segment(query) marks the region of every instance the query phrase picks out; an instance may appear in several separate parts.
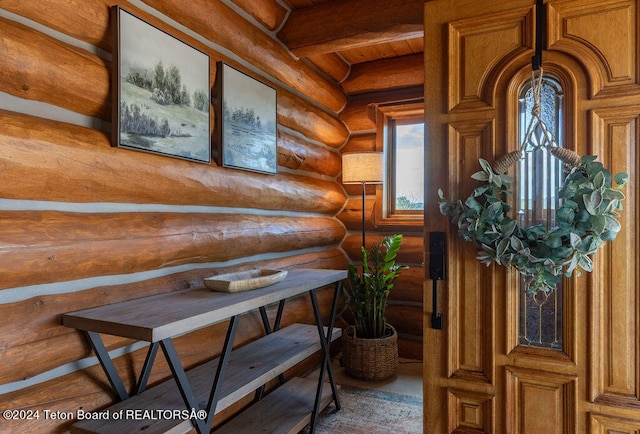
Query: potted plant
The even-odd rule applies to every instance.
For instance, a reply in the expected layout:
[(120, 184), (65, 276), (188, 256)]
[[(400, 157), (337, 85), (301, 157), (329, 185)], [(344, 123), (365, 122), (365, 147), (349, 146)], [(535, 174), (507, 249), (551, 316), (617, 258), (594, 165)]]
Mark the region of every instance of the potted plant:
[(402, 234), (384, 237), (378, 244), (374, 244), (369, 251), (363, 246), (361, 247), (363, 262), (361, 274), (353, 264), (348, 264), (348, 286), (345, 290), (346, 303), (353, 315), (355, 324), (347, 327), (343, 336), (343, 364), (347, 373), (357, 378), (373, 381), (381, 380), (389, 377), (395, 372), (398, 357), (397, 344), (397, 334), (394, 328), (386, 322), (385, 313), (388, 297), (400, 272), (407, 267), (396, 263), (395, 260), (402, 241)]

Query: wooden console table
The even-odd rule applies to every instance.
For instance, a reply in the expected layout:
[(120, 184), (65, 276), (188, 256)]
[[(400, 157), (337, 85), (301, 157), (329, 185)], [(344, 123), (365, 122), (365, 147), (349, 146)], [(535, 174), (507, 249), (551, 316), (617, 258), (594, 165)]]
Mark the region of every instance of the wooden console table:
[[(345, 270), (290, 270), (284, 280), (267, 287), (239, 293), (219, 293), (202, 288), (164, 294), (68, 313), (63, 316), (63, 324), (85, 332), (120, 402), (97, 414), (102, 419), (77, 421), (71, 428), (73, 433), (142, 433), (189, 432), (194, 426), (200, 434), (209, 432), (215, 415), (250, 393), (256, 391), (257, 406), (274, 399), (279, 400), (290, 394), (296, 403), (308, 392), (315, 393), (315, 400), (307, 404), (285, 406), (294, 413), (294, 420), (280, 419), (278, 432), (293, 432), (310, 422), (312, 433), (320, 408), (333, 400), (340, 409), (339, 398), (331, 366), (329, 346), (342, 332), (333, 328), (341, 283), (348, 276)], [(174, 337), (230, 319), (221, 357), (185, 372), (172, 341)], [(100, 337), (100, 333), (125, 337), (151, 343), (132, 397), (126, 389)], [(286, 298), (309, 293), (317, 325), (296, 324), (280, 329), (280, 322)], [(232, 351), (233, 343), (240, 315), (256, 310), (260, 311), (267, 336)], [(284, 381), (283, 372), (320, 350), (323, 356), (317, 383), (299, 379)], [(173, 379), (146, 390), (147, 382), (159, 348), (161, 348), (173, 374)], [(333, 302), (328, 325), (323, 326), (315, 290), (328, 285), (334, 285)], [(264, 384), (277, 377), (283, 385), (262, 400)], [(267, 317), (266, 306), (279, 303), (276, 319), (272, 328)], [(323, 391), (325, 374), (329, 377), (330, 391)], [(247, 421), (256, 419), (248, 416)]]

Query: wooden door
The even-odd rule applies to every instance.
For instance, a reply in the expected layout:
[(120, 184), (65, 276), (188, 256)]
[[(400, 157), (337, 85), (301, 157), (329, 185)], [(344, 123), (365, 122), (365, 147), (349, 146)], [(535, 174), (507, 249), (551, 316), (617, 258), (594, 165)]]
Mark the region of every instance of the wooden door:
[(518, 274), (495, 265), (486, 267), (476, 260), (476, 247), (459, 239), (455, 228), (438, 211), (437, 188), (454, 197), (466, 198), (478, 183), (469, 177), (480, 169), (478, 159), (494, 160), (519, 146), (517, 104), (519, 88), (530, 78), (535, 34), (535, 0), (478, 1), (474, 0), (434, 0), (425, 2), (425, 102), (426, 132), (425, 263), (430, 263), (429, 232), (447, 231), (447, 278), (439, 284), (439, 309), (443, 314), (443, 329), (431, 329), (432, 281), (425, 277), (424, 368), (425, 433), (640, 433), (640, 285), (638, 232), (637, 175), (640, 158), (636, 150), (640, 133), (639, 0), (547, 0), (545, 5), (547, 21), (542, 69), (559, 78), (564, 90), (563, 121), (564, 146), (584, 155), (594, 155), (614, 173), (626, 171), (629, 175), (619, 237), (595, 255), (595, 271), (566, 279), (559, 307), (562, 342), (559, 349), (538, 348), (521, 345), (519, 334), (519, 305)]

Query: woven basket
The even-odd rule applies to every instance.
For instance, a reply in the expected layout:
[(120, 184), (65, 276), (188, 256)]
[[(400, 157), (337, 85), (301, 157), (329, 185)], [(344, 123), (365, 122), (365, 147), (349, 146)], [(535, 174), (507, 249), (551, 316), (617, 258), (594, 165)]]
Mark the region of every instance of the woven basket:
[(342, 362), (345, 369), (348, 374), (356, 378), (371, 381), (379, 381), (390, 377), (395, 373), (398, 361), (398, 356), (397, 335), (396, 330), (390, 325), (386, 326), (392, 330), (392, 335), (384, 338), (369, 339), (361, 338), (357, 338), (354, 326), (348, 326), (343, 335), (343, 344), (342, 349), (343, 353)]

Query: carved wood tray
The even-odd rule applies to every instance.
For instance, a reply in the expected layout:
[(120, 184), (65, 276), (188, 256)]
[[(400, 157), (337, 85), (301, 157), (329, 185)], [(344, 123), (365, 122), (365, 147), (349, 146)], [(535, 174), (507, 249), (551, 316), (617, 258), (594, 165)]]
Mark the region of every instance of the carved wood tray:
[(214, 291), (223, 292), (238, 292), (260, 288), (276, 283), (284, 279), (287, 274), (287, 270), (263, 269), (252, 270), (223, 274), (216, 276), (209, 277), (204, 279), (204, 283), (206, 287)]

